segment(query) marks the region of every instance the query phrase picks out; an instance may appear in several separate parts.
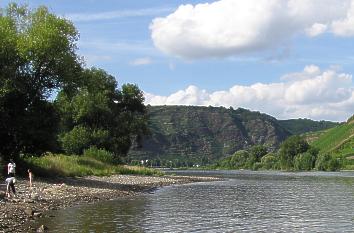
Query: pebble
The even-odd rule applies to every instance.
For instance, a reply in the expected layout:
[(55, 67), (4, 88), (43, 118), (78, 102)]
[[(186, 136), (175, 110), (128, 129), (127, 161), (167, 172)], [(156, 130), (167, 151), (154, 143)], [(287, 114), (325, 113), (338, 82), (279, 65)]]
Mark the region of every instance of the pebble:
[(15, 198), (0, 198), (0, 208), (2, 212), (0, 215), (0, 233), (17, 232), (46, 232), (44, 227), (42, 231), (38, 231), (41, 226), (37, 226), (30, 220), (41, 217), (44, 210), (55, 210), (70, 206), (77, 205), (81, 203), (90, 203), (102, 200), (112, 200), (120, 197), (129, 195), (134, 196), (142, 192), (147, 192), (151, 189), (166, 185), (204, 181), (219, 180), (218, 178), (188, 177), (172, 176), (156, 177), (125, 175), (114, 175), (107, 177), (100, 177), (92, 176), (77, 178), (65, 178), (53, 180), (46, 180), (36, 179), (32, 188), (28, 188), (28, 181), (19, 178), (16, 186), (17, 194)]

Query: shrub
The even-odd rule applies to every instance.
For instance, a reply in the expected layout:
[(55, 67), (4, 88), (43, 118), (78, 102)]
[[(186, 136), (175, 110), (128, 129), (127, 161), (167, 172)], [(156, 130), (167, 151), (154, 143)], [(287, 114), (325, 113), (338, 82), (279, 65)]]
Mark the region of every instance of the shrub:
[(314, 161), (316, 161), (316, 157), (314, 156), (309, 152), (304, 152), (306, 153), (298, 154), (294, 159), (294, 168), (297, 170), (312, 170), (313, 168)]
[(106, 176), (116, 174), (128, 174), (151, 175), (163, 175), (162, 172), (154, 169), (117, 165), (113, 165), (100, 161), (95, 158), (83, 156), (75, 156), (77, 155), (68, 156), (60, 154), (53, 154), (49, 153), (42, 157), (28, 157), (24, 159), (26, 166), (32, 170), (36, 176), (47, 177), (63, 177), (72, 176), (70, 177), (81, 176), (93, 175), (100, 176)]
[(275, 169), (276, 167), (277, 161), (278, 161), (275, 154), (273, 153), (268, 153), (268, 154), (262, 157), (261, 162), (263, 168), (266, 169)]
[(107, 151), (104, 149), (98, 149), (97, 147), (93, 146), (88, 149), (84, 150), (84, 156), (94, 158), (102, 162), (113, 164), (117, 164), (120, 163), (119, 159), (114, 156), (111, 152)]
[(261, 161), (261, 158), (267, 154), (267, 148), (263, 145), (256, 145), (252, 147), (251, 148), (249, 151), (250, 154), (255, 157), (255, 158), (257, 162)]
[(262, 168), (262, 166), (261, 162), (255, 162), (252, 166), (252, 170), (260, 170), (258, 169)]
[(86, 128), (81, 126), (76, 126), (69, 132), (61, 136), (60, 140), (62, 144), (63, 149), (69, 154), (82, 154), (83, 150), (86, 148), (88, 148), (91, 142), (91, 135), (90, 131)]
[(82, 126), (75, 126), (71, 131), (66, 133), (62, 135), (60, 139), (62, 146), (66, 153), (71, 154), (76, 154), (80, 155), (83, 154), (84, 150), (89, 148), (91, 146), (95, 146), (101, 148), (106, 146), (105, 144), (109, 137), (109, 132), (106, 130), (98, 129), (92, 130), (89, 128)]
[(246, 151), (240, 150), (242, 151), (238, 151), (231, 157), (230, 162), (229, 164), (231, 168), (244, 168), (246, 165), (249, 155), (250, 154)]
[(331, 155), (327, 153), (324, 153), (319, 155), (316, 161), (316, 169), (322, 171), (336, 171), (340, 169), (341, 165), (340, 160)]

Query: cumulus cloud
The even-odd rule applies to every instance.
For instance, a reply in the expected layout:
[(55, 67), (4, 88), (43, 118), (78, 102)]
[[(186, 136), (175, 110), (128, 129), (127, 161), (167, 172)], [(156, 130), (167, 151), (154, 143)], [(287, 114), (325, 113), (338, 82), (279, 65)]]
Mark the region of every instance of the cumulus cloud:
[(305, 33), (306, 32), (308, 36), (313, 37), (317, 36), (323, 33), (327, 30), (328, 26), (324, 24), (317, 23), (313, 24), (310, 28), (305, 29)]
[(354, 1), (352, 1), (349, 9), (346, 14), (346, 17), (333, 21), (331, 26), (332, 26), (333, 33), (340, 36), (353, 36), (354, 34)]
[(292, 38), (300, 33), (313, 37), (318, 36), (325, 32), (329, 32), (339, 36), (354, 36), (354, 0), (270, 0), (249, 0), (245, 1), (233, 0), (220, 0), (212, 3), (206, 3), (194, 5), (187, 4), (181, 6), (168, 16), (154, 19), (150, 25), (151, 37), (156, 47), (165, 53), (179, 57), (191, 59), (210, 57), (220, 57), (284, 46)]
[(302, 72), (295, 73), (286, 75), (285, 77), (292, 77), (284, 79), (280, 82), (267, 84), (262, 83), (258, 83), (248, 86), (236, 85), (227, 90), (218, 91), (210, 93), (195, 86), (190, 86), (183, 90), (178, 91), (168, 96), (160, 96), (145, 92), (146, 104), (157, 105), (179, 105), (220, 106), (228, 107), (231, 106), (235, 108), (242, 107), (267, 113), (282, 119), (305, 117), (320, 120), (329, 120), (342, 121), (353, 114), (354, 110), (354, 91), (352, 75), (344, 73), (339, 73), (334, 69), (328, 69), (323, 71), (317, 66), (311, 65), (305, 67)]

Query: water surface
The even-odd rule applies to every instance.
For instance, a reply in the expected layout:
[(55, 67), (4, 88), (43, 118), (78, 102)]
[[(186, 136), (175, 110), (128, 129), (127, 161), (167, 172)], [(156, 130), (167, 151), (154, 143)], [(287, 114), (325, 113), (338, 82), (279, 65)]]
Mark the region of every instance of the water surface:
[(315, 172), (299, 173), (233, 171), (178, 171), (176, 172), (185, 175), (217, 176), (224, 177), (224, 181), (198, 183), (161, 188), (153, 193), (135, 197), (127, 197), (116, 200), (75, 207), (55, 212), (55, 217), (41, 219), (39, 223), (48, 226), (51, 232), (354, 232), (354, 172), (326, 173)]

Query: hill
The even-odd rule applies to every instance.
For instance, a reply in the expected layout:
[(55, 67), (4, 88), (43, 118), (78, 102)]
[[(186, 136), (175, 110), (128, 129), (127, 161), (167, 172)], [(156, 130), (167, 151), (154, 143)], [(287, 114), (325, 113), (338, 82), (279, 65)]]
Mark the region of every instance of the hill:
[(279, 120), (279, 124), (286, 129), (291, 133), (295, 135), (298, 135), (303, 134), (309, 132), (314, 132), (332, 128), (339, 125), (339, 123), (328, 121), (316, 121), (308, 119), (303, 119), (299, 119)]
[(345, 123), (343, 123), (338, 126), (328, 130), (322, 133), (317, 139), (312, 142), (312, 145), (320, 149), (321, 152), (330, 153), (334, 154), (344, 159), (344, 168), (354, 168), (354, 115)]
[(129, 159), (134, 160), (146, 159), (153, 160), (156, 164), (172, 161), (174, 166), (185, 165), (179, 163), (198, 164), (203, 164), (208, 163), (232, 154), (237, 150), (244, 149), (256, 144), (263, 144), (272, 149), (277, 148), (282, 141), (291, 135), (287, 130), (283, 128), (275, 118), (268, 115), (255, 112), (240, 108), (236, 110), (219, 107), (174, 106), (148, 106), (150, 135), (142, 138), (142, 148), (134, 147), (129, 151)]
[(217, 107), (177, 106), (148, 106), (148, 110), (150, 135), (143, 137), (141, 147), (136, 146), (132, 147), (128, 155), (128, 160), (133, 160), (138, 161), (147, 159), (155, 165), (176, 166), (180, 166), (196, 164), (207, 164), (228, 156), (239, 150), (248, 148), (256, 144), (262, 144), (267, 146), (271, 150), (275, 150), (280, 144), (284, 140), (295, 132), (306, 132), (326, 128), (336, 124), (331, 122), (320, 122), (304, 119), (280, 121), (269, 115), (240, 108), (235, 110), (231, 108)]

